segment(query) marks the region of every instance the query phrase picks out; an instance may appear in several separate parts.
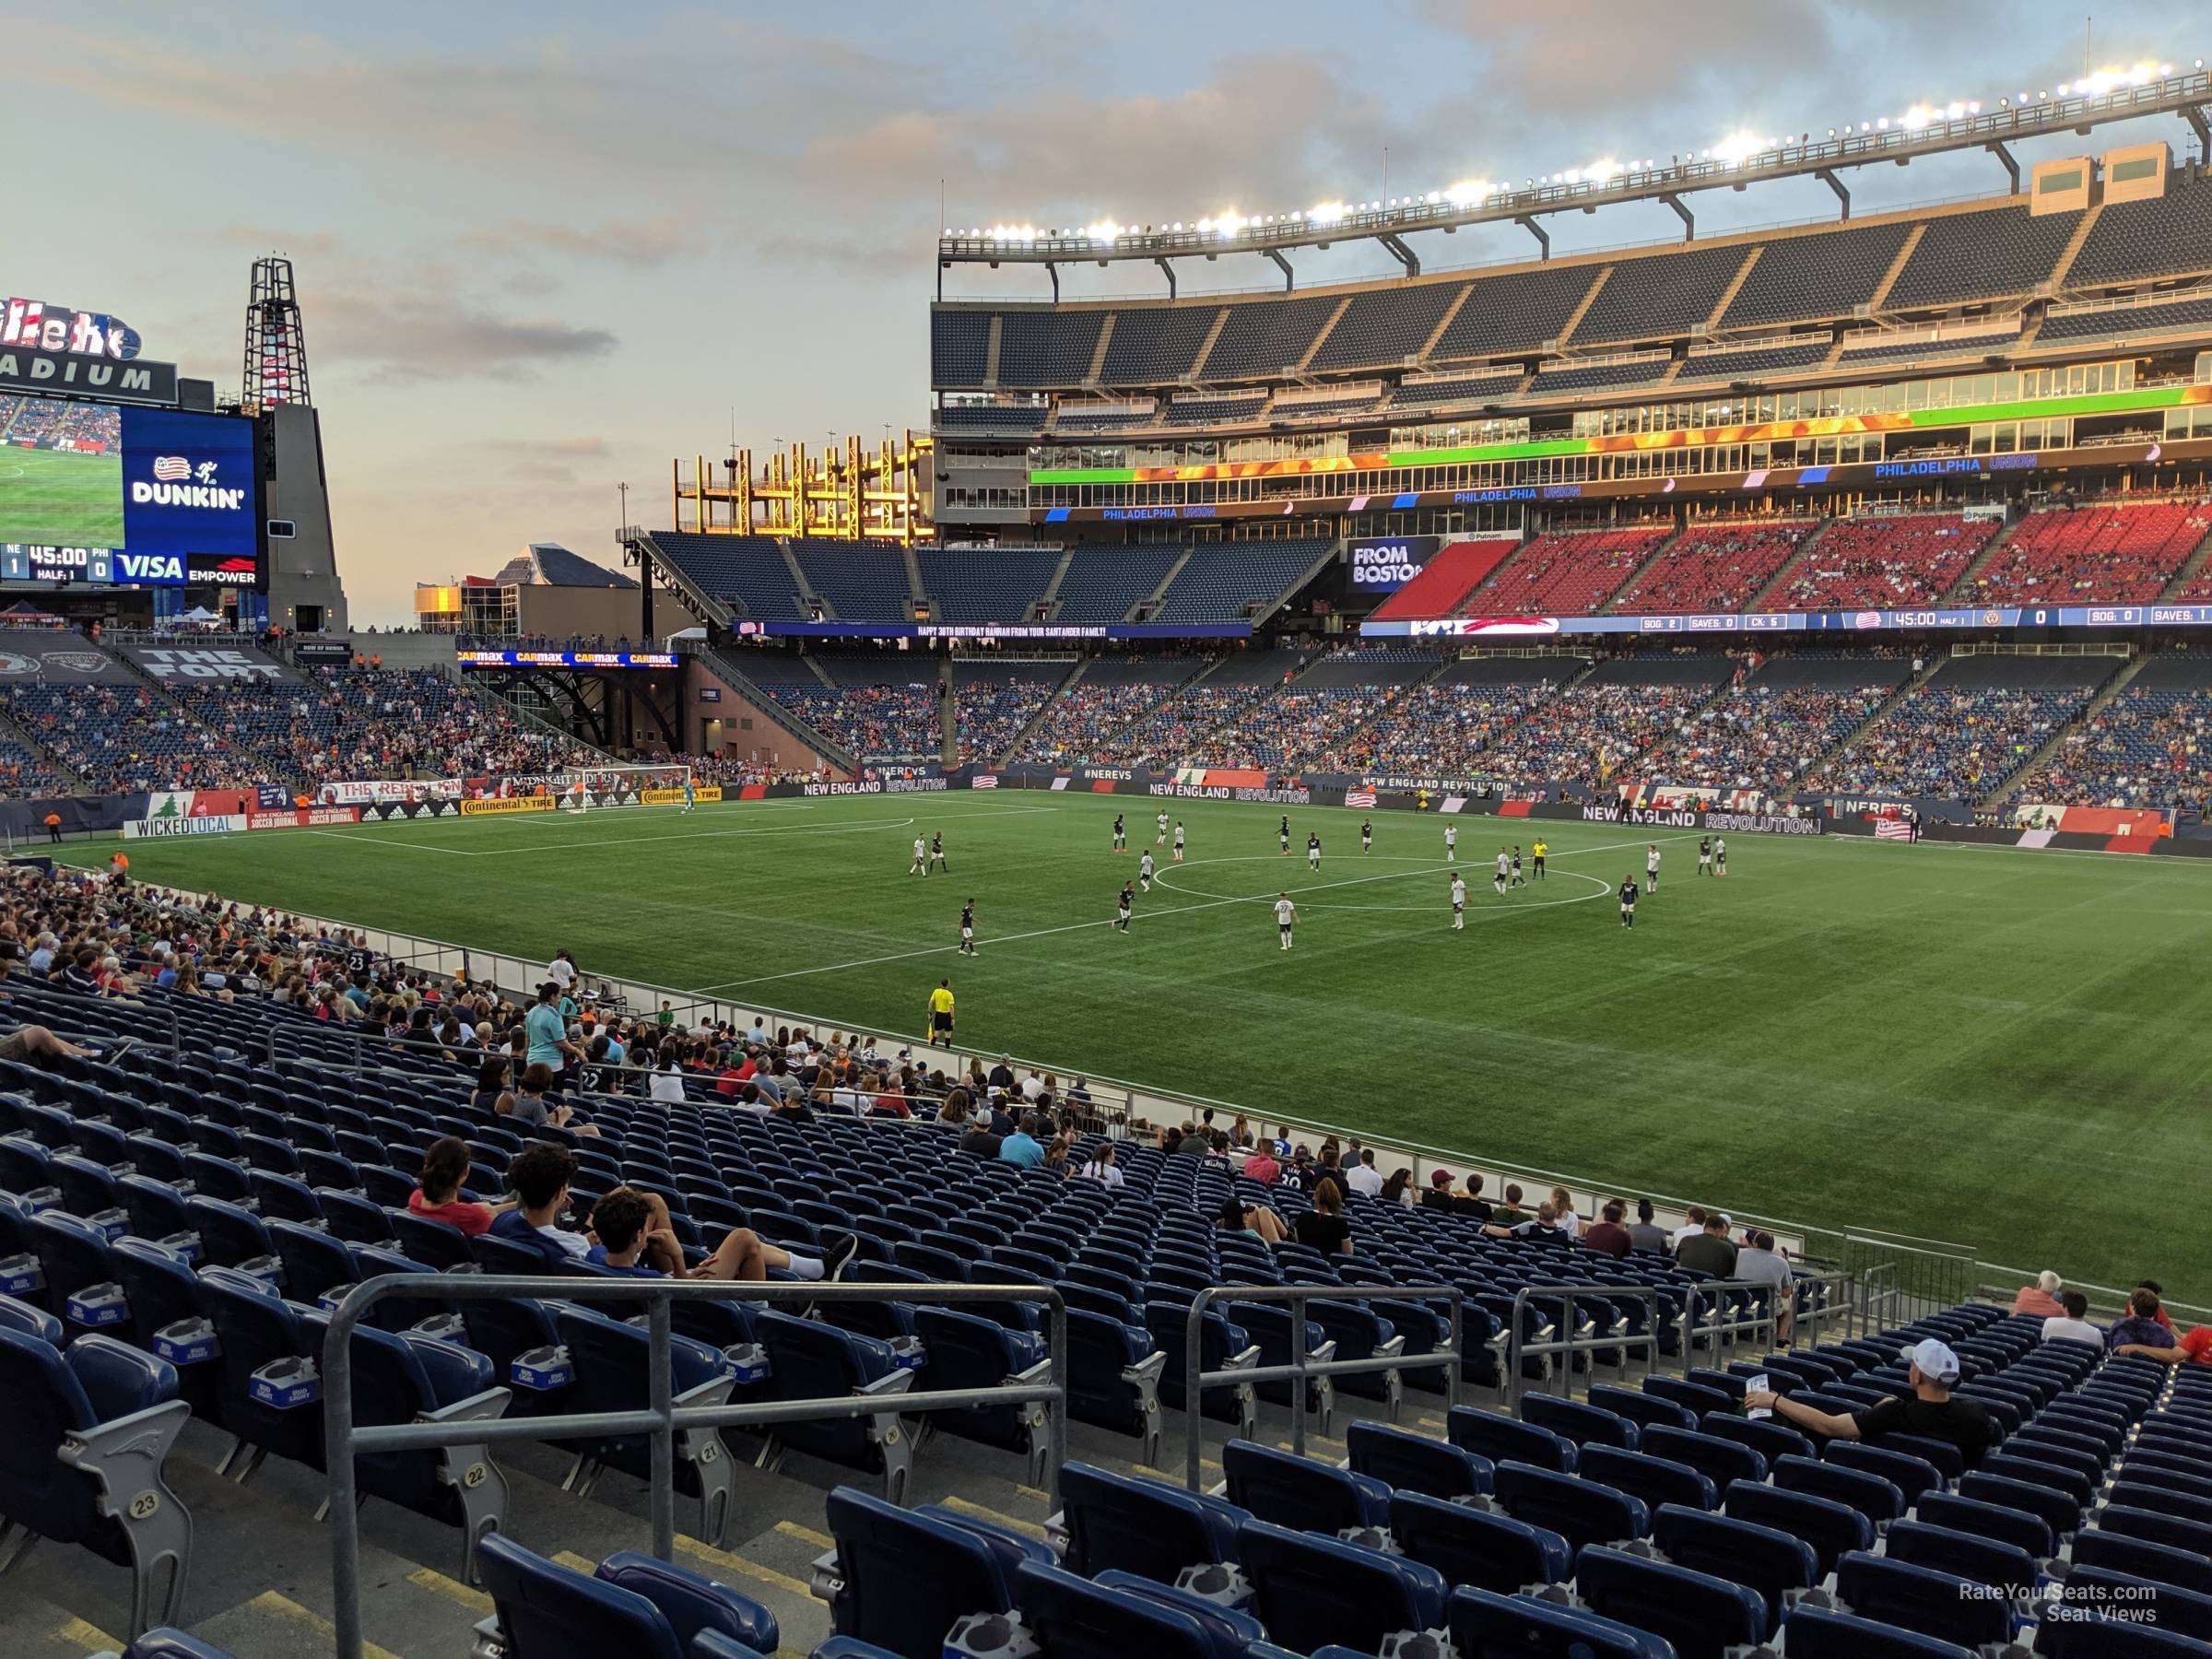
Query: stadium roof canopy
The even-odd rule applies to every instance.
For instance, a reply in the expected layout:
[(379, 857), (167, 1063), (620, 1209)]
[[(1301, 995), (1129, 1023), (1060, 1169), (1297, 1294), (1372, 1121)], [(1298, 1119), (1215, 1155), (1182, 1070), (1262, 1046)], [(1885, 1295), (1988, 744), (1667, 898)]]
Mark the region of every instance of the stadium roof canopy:
[(620, 589), (635, 589), (638, 585), (636, 580), (591, 561), (557, 544), (530, 544), (525, 550), (505, 565), (493, 579), (494, 584)]
[(1232, 209), (1192, 222), (1135, 226), (1100, 221), (1081, 228), (1045, 229), (1024, 224), (945, 229), (937, 247), (940, 300), (943, 270), (960, 264), (1044, 265), (1057, 298), (1059, 264), (1148, 260), (1159, 265), (1173, 293), (1175, 259), (1249, 253), (1271, 258), (1293, 282), (1286, 251), (1365, 238), (1384, 246), (1411, 276), (1419, 274), (1419, 259), (1402, 239), (1410, 233), (1511, 220), (1525, 225), (1548, 254), (1549, 238), (1539, 221), (1547, 215), (1638, 202), (1665, 202), (1682, 218), (1686, 241), (1695, 236), (1694, 216), (1683, 198), (1697, 191), (1804, 177), (1819, 178), (1835, 192), (1846, 218), (1852, 203), (1841, 171), (1883, 161), (1901, 165), (1922, 157), (1980, 148), (1995, 155), (2019, 189), (2020, 168), (2008, 147), (2018, 142), (2163, 114), (2179, 114), (2191, 124), (2206, 154), (2212, 157), (2212, 77), (2199, 62), (2187, 70), (2158, 65), (2096, 75), (2074, 88), (2003, 97), (1995, 109), (1959, 104), (1771, 140), (1747, 139), (1661, 162), (1604, 163), (1523, 182), (1474, 180), (1413, 195), (1362, 203), (1330, 202), (1287, 213), (1247, 215)]

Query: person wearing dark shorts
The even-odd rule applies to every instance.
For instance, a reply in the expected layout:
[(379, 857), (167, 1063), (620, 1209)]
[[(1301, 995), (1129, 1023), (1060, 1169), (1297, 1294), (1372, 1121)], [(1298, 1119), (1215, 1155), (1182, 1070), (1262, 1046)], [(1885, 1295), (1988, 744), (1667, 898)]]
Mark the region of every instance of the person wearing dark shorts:
[(928, 1000), (930, 1029), (933, 1036), (949, 1036), (954, 1029), (954, 1013), (955, 998), (949, 988), (949, 979), (942, 979), (938, 987), (931, 993)]

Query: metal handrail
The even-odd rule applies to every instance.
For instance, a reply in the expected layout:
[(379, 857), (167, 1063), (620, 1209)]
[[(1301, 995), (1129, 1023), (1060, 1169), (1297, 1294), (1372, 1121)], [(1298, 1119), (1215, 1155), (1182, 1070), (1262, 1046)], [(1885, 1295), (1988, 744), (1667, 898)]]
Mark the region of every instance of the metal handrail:
[[(1874, 1310), (1878, 1301), (1888, 1313), (1893, 1316), (1900, 1304), (1903, 1292), (1896, 1283), (1897, 1265), (1893, 1262), (1872, 1265), (1858, 1275), (1860, 1333), (1883, 1328), (1898, 1322), (1892, 1317), (1876, 1319)], [(1888, 1276), (1889, 1282), (1878, 1288), (1876, 1283), (1877, 1276)]]
[[(1200, 1457), (1203, 1430), (1202, 1393), (1205, 1387), (1288, 1380), (1293, 1382), (1292, 1451), (1301, 1456), (1305, 1451), (1306, 1382), (1312, 1378), (1448, 1368), (1446, 1401), (1455, 1406), (1464, 1362), (1464, 1291), (1450, 1286), (1357, 1285), (1353, 1286), (1209, 1286), (1194, 1296), (1185, 1326), (1186, 1482), (1193, 1492), (1201, 1489)], [(1308, 1360), (1303, 1331), (1305, 1304), (1312, 1300), (1355, 1301), (1382, 1293), (1394, 1300), (1445, 1299), (1450, 1304), (1449, 1359), (1431, 1354), (1387, 1356), (1354, 1360)], [(1201, 1368), (1203, 1317), (1222, 1298), (1249, 1301), (1289, 1301), (1293, 1332), (1291, 1364), (1205, 1371)]]
[[(1772, 1346), (1779, 1318), (1777, 1286), (1768, 1281), (1704, 1280), (1687, 1286), (1684, 1303), (1682, 1348), (1685, 1376), (1689, 1369), (1696, 1338), (1706, 1335), (1715, 1338), (1714, 1358), (1719, 1359), (1719, 1338), (1766, 1332), (1768, 1347)], [(1718, 1319), (1700, 1328), (1697, 1317), (1699, 1301), (1711, 1298), (1718, 1311), (1722, 1298), (1732, 1293), (1751, 1297), (1751, 1312), (1746, 1318)]]
[[(1644, 1285), (1599, 1286), (1578, 1282), (1524, 1286), (1515, 1291), (1500, 1396), (1512, 1407), (1523, 1394), (1522, 1362), (1528, 1358), (1565, 1357), (1568, 1362), (1559, 1369), (1562, 1399), (1572, 1396), (1572, 1355), (1618, 1348), (1625, 1355), (1636, 1348), (1645, 1348), (1648, 1366), (1656, 1369), (1663, 1311), (1660, 1288)], [(1576, 1337), (1574, 1312), (1577, 1296), (1609, 1300), (1631, 1298), (1649, 1303), (1651, 1322), (1646, 1333)], [(1531, 1297), (1564, 1297), (1565, 1332), (1554, 1340), (1529, 1342), (1523, 1335), (1524, 1318)]]
[(1841, 1270), (1823, 1274), (1794, 1273), (1792, 1290), (1811, 1292), (1806, 1310), (1794, 1312), (1793, 1342), (1817, 1347), (1822, 1334), (1831, 1324), (1841, 1323), (1847, 1337), (1856, 1335), (1853, 1323), (1856, 1306), (1851, 1294), (1852, 1275)]
[[(335, 1659), (361, 1659), (364, 1651), (359, 1602), (359, 1543), (355, 1459), (358, 1455), (493, 1442), (644, 1434), (652, 1436), (650, 1501), (653, 1555), (668, 1561), (674, 1555), (675, 1435), (681, 1430), (734, 1428), (881, 1415), (888, 1400), (902, 1414), (1041, 1402), (1047, 1406), (1047, 1487), (1054, 1495), (1066, 1452), (1068, 1364), (1066, 1304), (1056, 1288), (1015, 1284), (871, 1285), (798, 1281), (735, 1281), (441, 1273), (384, 1274), (353, 1286), (329, 1316), (321, 1370), (333, 1570)], [(1030, 1301), (1049, 1310), (1050, 1381), (985, 1388), (686, 1407), (673, 1403), (671, 1304), (677, 1300), (772, 1302)], [(536, 1415), (523, 1418), (356, 1426), (350, 1340), (363, 1315), (389, 1293), (451, 1300), (548, 1298), (571, 1301), (642, 1300), (648, 1302), (649, 1406), (628, 1411)]]

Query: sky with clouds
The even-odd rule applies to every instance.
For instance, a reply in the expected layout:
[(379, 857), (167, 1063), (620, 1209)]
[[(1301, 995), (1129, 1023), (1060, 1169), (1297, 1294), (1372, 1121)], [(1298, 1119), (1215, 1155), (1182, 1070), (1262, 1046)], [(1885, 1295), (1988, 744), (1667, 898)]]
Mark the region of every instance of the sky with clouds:
[[(250, 261), (273, 250), (295, 259), (344, 576), (358, 622), (405, 620), (414, 582), (491, 571), (525, 541), (554, 540), (610, 563), (621, 479), (639, 523), (665, 525), (670, 457), (772, 442), (924, 424), (934, 238), (942, 225), (1185, 220), (1231, 206), (1253, 213), (1709, 147), (1732, 131), (1790, 132), (2053, 83), (2082, 73), (2084, 12), (2061, 4), (1907, 0), (1588, 0), (1556, 6), (1480, 0), (1215, 0), (1071, 5), (582, 6), (554, 0), (339, 8), (207, 0), (188, 7), (121, 0), (89, 19), (57, 7), (9, 22), (12, 72), (0, 137), (41, 182), (10, 193), (6, 290), (124, 317), (156, 357), (236, 389)], [(2212, 54), (2212, 12), (2187, 39), (2189, 8), (2106, 1), (2093, 19), (2096, 65)], [(1848, 175), (1860, 212), (2001, 190), (1996, 162), (1980, 156)], [(1811, 182), (1690, 198), (1702, 229), (1812, 218), (1833, 211), (1826, 187)], [(1555, 252), (1678, 236), (1672, 213), (1662, 207), (1551, 220)], [(1524, 257), (1532, 244), (1512, 227), (1417, 239), (1428, 270)], [(1300, 284), (1382, 274), (1388, 259), (1353, 245), (1298, 261)], [(1231, 258), (1184, 269), (1182, 291), (1271, 286), (1272, 265)], [(947, 272), (947, 296), (1041, 293), (1041, 270)], [(1159, 289), (1150, 265), (1066, 273), (1069, 295)], [(2124, 135), (2189, 143), (2174, 120)]]

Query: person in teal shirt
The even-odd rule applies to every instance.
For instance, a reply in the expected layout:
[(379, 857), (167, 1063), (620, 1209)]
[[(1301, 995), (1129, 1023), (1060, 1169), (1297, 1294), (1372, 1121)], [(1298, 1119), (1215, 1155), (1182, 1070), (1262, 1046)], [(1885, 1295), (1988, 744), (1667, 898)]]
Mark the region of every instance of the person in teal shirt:
[(557, 988), (549, 982), (540, 986), (537, 1001), (525, 1016), (524, 1026), (528, 1042), (526, 1064), (545, 1064), (557, 1072), (564, 1068), (568, 1057), (582, 1058), (580, 1051), (567, 1040), (567, 1023), (555, 1002)]
[(1041, 1124), (1035, 1113), (1024, 1115), (1018, 1129), (1002, 1139), (999, 1154), (999, 1159), (1026, 1167), (1041, 1167), (1044, 1160), (1044, 1148), (1035, 1136)]

